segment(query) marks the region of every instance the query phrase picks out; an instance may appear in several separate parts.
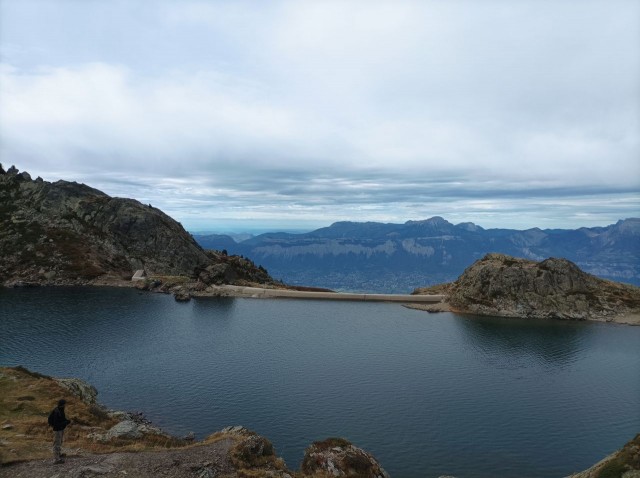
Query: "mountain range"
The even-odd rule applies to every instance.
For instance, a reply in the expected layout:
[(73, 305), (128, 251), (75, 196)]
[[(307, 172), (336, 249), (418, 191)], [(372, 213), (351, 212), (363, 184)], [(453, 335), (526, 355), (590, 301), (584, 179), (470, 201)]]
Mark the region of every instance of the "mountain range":
[(585, 271), (602, 278), (640, 285), (640, 218), (629, 218), (605, 227), (570, 229), (485, 229), (473, 223), (452, 224), (440, 216), (424, 220), (409, 221), (402, 224), (370, 222), (337, 222), (328, 227), (302, 234), (276, 232), (263, 234), (238, 242), (226, 235), (194, 235), (195, 240), (206, 249), (226, 250), (230, 254), (242, 255), (267, 268), (273, 277), (292, 284), (362, 292), (407, 293), (418, 287), (453, 281), (468, 267), (487, 253), (498, 253), (538, 261), (551, 257), (569, 259)]

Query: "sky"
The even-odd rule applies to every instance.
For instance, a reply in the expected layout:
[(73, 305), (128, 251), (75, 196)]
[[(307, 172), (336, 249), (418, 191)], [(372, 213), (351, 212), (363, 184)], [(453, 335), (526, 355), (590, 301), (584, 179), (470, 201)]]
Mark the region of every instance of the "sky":
[(454, 223), (471, 221), (486, 228), (568, 228), (602, 226), (640, 215), (640, 0), (450, 0), (196, 1), (0, 0), (0, 162), (52, 182), (62, 178), (85, 183), (114, 196), (134, 198), (164, 210), (191, 231), (248, 232), (315, 229), (341, 220), (401, 223), (439, 215)]

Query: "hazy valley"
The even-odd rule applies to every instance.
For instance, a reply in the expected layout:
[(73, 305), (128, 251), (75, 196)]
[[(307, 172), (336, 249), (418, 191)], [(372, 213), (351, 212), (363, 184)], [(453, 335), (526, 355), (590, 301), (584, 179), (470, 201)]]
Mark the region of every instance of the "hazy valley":
[(288, 283), (344, 290), (371, 292), (406, 293), (420, 286), (433, 285), (454, 280), (468, 267), (486, 254), (492, 252), (539, 261), (550, 257), (565, 258), (577, 264), (582, 270), (602, 278), (636, 285), (640, 285), (640, 218), (625, 219), (609, 226), (571, 230), (541, 230), (485, 229), (472, 223), (452, 224), (439, 216), (422, 221), (409, 221), (403, 224), (341, 222), (305, 234), (267, 233), (239, 242), (226, 235), (194, 235), (196, 241), (205, 248), (225, 249), (231, 254), (243, 255), (267, 268), (273, 277)]

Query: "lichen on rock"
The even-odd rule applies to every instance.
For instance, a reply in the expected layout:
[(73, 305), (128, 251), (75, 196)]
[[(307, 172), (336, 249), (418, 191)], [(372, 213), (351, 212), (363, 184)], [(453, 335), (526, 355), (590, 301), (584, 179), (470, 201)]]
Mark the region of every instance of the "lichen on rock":
[(390, 477), (373, 456), (364, 450), (353, 445), (348, 441), (342, 438), (329, 438), (323, 441), (314, 442), (305, 452), (302, 464), (302, 472), (311, 475), (319, 473), (337, 477), (384, 478)]

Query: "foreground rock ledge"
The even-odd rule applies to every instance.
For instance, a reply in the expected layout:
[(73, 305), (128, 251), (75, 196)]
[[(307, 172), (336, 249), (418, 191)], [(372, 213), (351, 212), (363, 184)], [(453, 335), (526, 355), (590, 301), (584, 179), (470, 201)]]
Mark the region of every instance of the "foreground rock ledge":
[(433, 311), (448, 310), (479, 315), (544, 319), (588, 320), (623, 323), (634, 325), (640, 324), (640, 288), (597, 278), (580, 270), (574, 263), (565, 259), (550, 258), (540, 262), (517, 258), (501, 254), (488, 254), (468, 268), (455, 282), (415, 290), (413, 294), (444, 294), (443, 303), (430, 306), (410, 306)]
[[(291, 471), (277, 454), (269, 440), (241, 426), (228, 427), (195, 444), (192, 437), (179, 438), (171, 436), (151, 424), (140, 414), (107, 410), (96, 402), (97, 390), (79, 379), (55, 379), (19, 367), (11, 368), (0, 368), (0, 411), (2, 418), (0, 430), (0, 477), (22, 478), (83, 477), (116, 477), (131, 476), (143, 478), (172, 477), (272, 477), (293, 478), (334, 476), (384, 478), (389, 476), (372, 455), (341, 438), (334, 438), (315, 443), (307, 449), (303, 461), (308, 466), (300, 471)], [(47, 415), (59, 397), (67, 400), (68, 415), (73, 422), (66, 431), (63, 451), (67, 456), (65, 464), (53, 466), (51, 455), (51, 433), (47, 425)]]

